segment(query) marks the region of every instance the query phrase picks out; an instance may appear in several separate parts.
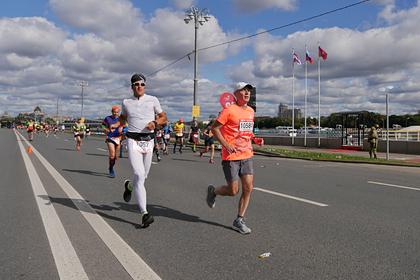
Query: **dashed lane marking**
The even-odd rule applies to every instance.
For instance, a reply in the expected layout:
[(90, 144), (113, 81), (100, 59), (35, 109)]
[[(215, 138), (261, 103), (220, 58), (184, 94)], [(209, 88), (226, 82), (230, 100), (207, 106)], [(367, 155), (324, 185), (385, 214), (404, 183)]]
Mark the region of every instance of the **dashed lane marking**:
[(306, 199), (293, 196), (277, 192), (272, 191), (257, 187), (254, 187), (254, 191), (255, 190), (267, 193), (274, 195), (279, 196), (306, 203), (322, 207), (325, 207), (329, 205), (322, 203), (321, 203)]
[(373, 184), (385, 186), (397, 188), (413, 190), (418, 191), (420, 191), (420, 188), (411, 187), (399, 185), (385, 183), (372, 181), (368, 181), (369, 184)]

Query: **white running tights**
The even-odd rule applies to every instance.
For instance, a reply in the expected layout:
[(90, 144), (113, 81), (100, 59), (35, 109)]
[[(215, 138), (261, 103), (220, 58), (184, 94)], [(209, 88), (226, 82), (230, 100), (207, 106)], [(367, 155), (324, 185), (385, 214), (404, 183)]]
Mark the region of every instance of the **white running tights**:
[(143, 213), (147, 212), (147, 208), (146, 204), (147, 202), (145, 185), (144, 184), (150, 169), (153, 155), (154, 140), (151, 140), (152, 143), (150, 143), (151, 148), (145, 153), (139, 145), (137, 141), (129, 138), (127, 140), (127, 145), (128, 157), (134, 174), (133, 183), (133, 190), (139, 206), (140, 212)]

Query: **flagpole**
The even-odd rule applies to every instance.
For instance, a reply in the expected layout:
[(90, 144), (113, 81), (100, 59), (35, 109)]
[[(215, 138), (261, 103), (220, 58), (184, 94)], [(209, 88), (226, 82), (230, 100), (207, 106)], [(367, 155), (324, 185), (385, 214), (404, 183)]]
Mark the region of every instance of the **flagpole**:
[[(318, 147), (322, 146), (321, 145), (320, 134), (321, 136), (321, 127), (320, 110), (320, 62), (319, 49), (318, 51)], [(319, 42), (318, 45), (320, 48)]]
[[(294, 145), (294, 112), (295, 112), (294, 105), (294, 98), (295, 84), (295, 80), (294, 65), (295, 63), (293, 59), (292, 64), (292, 145)], [(293, 50), (293, 56), (294, 54), (294, 48)]]
[(307, 144), (307, 64), (308, 62), (306, 57), (307, 55), (307, 47), (305, 44), (305, 89), (304, 114), (304, 145), (306, 148)]

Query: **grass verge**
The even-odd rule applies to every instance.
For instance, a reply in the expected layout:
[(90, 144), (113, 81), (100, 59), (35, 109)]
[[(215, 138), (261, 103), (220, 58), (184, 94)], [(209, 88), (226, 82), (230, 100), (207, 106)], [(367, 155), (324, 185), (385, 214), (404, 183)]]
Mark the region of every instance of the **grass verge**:
[(274, 146), (258, 147), (257, 146), (253, 148), (255, 152), (264, 153), (268, 155), (289, 158), (325, 161), (350, 162), (357, 163), (379, 164), (386, 165), (392, 165), (405, 166), (420, 167), (420, 163), (410, 162), (399, 160), (372, 159), (366, 157), (358, 156), (336, 153), (324, 153), (320, 152), (304, 151), (281, 148), (273, 147)]

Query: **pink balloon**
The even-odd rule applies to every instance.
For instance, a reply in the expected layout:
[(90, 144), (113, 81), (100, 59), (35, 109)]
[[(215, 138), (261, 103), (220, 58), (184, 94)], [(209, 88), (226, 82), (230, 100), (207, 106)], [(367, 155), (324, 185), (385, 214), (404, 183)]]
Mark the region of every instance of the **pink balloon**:
[(231, 104), (235, 104), (236, 102), (235, 98), (232, 93), (226, 92), (225, 92), (220, 95), (219, 101), (222, 107), (225, 108), (229, 107)]

